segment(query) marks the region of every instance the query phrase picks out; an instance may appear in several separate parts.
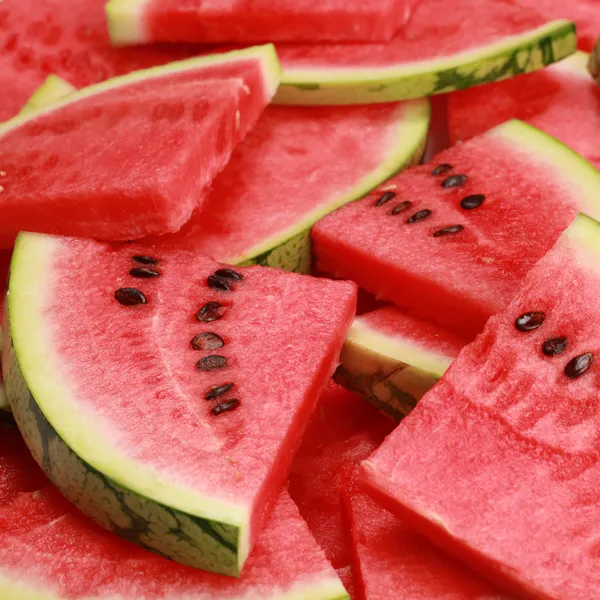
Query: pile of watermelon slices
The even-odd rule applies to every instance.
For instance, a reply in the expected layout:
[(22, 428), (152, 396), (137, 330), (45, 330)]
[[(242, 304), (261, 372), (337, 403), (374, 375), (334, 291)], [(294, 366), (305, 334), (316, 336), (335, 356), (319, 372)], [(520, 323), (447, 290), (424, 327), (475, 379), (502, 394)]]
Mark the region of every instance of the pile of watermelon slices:
[(456, 0), (450, 9), (444, 0), (221, 0), (217, 2), (162, 0), (4, 0), (0, 8), (0, 236), (0, 279), (4, 282), (0, 384), (0, 600), (596, 600), (600, 595), (600, 148), (600, 8), (595, 0)]

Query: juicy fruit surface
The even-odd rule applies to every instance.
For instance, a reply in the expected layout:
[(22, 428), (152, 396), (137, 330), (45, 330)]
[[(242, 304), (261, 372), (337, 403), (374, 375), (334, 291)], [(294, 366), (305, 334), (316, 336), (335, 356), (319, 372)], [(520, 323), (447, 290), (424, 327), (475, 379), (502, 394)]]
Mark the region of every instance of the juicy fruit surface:
[(511, 118), (518, 118), (546, 132), (568, 145), (593, 164), (596, 168), (600, 168), (600, 153), (595, 132), (600, 130), (600, 88), (591, 81), (587, 68), (589, 54), (578, 52), (572, 56), (546, 69), (501, 82), (457, 92), (448, 98), (448, 124), (451, 143), (471, 138)]
[[(491, 318), (482, 334), (460, 354), (445, 376), (365, 465), (367, 476), (384, 501), (441, 544), (527, 597), (584, 600), (600, 594), (600, 577), (597, 569), (599, 508), (596, 500), (600, 477), (597, 453), (600, 432), (597, 407), (599, 376), (597, 362), (577, 378), (566, 377), (565, 370), (571, 359), (588, 352), (598, 357), (600, 334), (598, 288), (599, 223), (580, 216), (551, 252), (531, 271), (523, 288), (506, 309)], [(546, 315), (538, 328), (520, 332), (515, 319), (529, 311), (541, 311)], [(545, 340), (564, 335), (568, 343), (566, 351), (551, 357), (541, 352)]]
[[(187, 564), (198, 564), (210, 570), (232, 571), (252, 544), (278, 485), (282, 485), (293, 455), (320, 391), (332, 371), (355, 308), (355, 285), (319, 280), (259, 267), (239, 270), (244, 279), (231, 284), (231, 291), (211, 289), (206, 280), (220, 265), (193, 253), (175, 251), (157, 256), (159, 277), (139, 280), (127, 272), (137, 266), (131, 257), (152, 255), (147, 247), (125, 244), (116, 249), (92, 241), (25, 234), (18, 243), (21, 259), (13, 259), (9, 309), (11, 333), (17, 364), (5, 354), (5, 361), (20, 369), (29, 391), (25, 395), (16, 383), (8, 389), (12, 410), (37, 460), (45, 465), (52, 480), (70, 499), (103, 525)], [(212, 519), (213, 539), (208, 541), (202, 523), (180, 538), (156, 533), (173, 521), (185, 529), (188, 519)], [(139, 287), (148, 303), (122, 307), (115, 298), (115, 289)], [(52, 361), (42, 360), (28, 330), (36, 320), (42, 348), (52, 348)], [(212, 301), (222, 305), (213, 321), (198, 322), (195, 314)], [(200, 334), (211, 334), (212, 349), (195, 350), (190, 341)], [(148, 529), (127, 528), (132, 502)], [(234, 385), (214, 401), (204, 399), (213, 386)], [(218, 404), (238, 399), (238, 409), (214, 414)], [(100, 479), (85, 476), (90, 466), (105, 477)], [(120, 481), (131, 494), (125, 508)], [(216, 558), (204, 548), (217, 540)], [(33, 287), (47, 291), (33, 303)], [(89, 278), (89, 265), (94, 265), (94, 281)], [(272, 385), (285, 372), (285, 381)]]
[[(360, 201), (346, 206), (320, 221), (312, 230), (318, 270), (343, 278), (349, 278), (376, 295), (468, 336), (476, 334), (490, 315), (501, 309), (515, 295), (517, 284), (575, 218), (581, 202), (589, 200), (586, 210), (593, 210), (600, 184), (597, 172), (569, 150), (517, 121), (440, 153), (430, 163), (403, 172)], [(476, 208), (466, 209), (460, 205), (464, 198), (483, 194), (484, 201)], [(464, 230), (437, 237), (433, 234), (456, 224)], [(376, 206), (385, 189), (397, 195), (384, 205)], [(433, 176), (433, 169), (445, 163), (453, 168)], [(402, 213), (390, 214), (402, 202), (412, 202)], [(587, 175), (571, 175), (571, 170), (579, 165)], [(418, 213), (426, 218), (406, 223)], [(465, 174), (468, 179), (447, 179)], [(429, 216), (421, 210), (432, 210)]]

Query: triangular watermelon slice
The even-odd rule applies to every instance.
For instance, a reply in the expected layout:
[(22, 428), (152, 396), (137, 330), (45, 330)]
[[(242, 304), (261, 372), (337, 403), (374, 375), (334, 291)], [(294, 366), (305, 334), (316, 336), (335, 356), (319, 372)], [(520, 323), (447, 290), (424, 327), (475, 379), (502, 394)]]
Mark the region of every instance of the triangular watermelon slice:
[(133, 239), (146, 235), (178, 231), (201, 201), (206, 187), (224, 166), (237, 142), (243, 139), (273, 95), (278, 83), (278, 63), (272, 47), (265, 46), (245, 51), (194, 59), (125, 76), (72, 93), (47, 108), (18, 117), (0, 126), (0, 194), (0, 246), (9, 247), (19, 230), (76, 235), (110, 240)]
[(87, 240), (24, 234), (18, 240), (13, 257), (8, 298), (9, 334), (5, 334), (3, 354), (7, 395), (18, 424), (36, 460), (62, 492), (92, 518), (121, 535), (187, 565), (238, 576), (287, 472), (319, 393), (334, 370), (355, 309), (355, 284), (311, 278), (257, 266), (233, 271), (195, 253), (176, 250), (153, 255), (147, 247), (126, 243), (117, 248)]

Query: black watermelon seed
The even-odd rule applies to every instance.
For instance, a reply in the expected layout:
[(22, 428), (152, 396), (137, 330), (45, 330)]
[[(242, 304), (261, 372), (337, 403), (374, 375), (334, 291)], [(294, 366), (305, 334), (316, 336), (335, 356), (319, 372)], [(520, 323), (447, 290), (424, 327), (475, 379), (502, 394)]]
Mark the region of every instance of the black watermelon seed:
[(592, 353), (588, 352), (575, 357), (568, 362), (564, 370), (564, 374), (571, 379), (575, 379), (579, 377), (589, 370), (594, 361), (594, 357)]
[(518, 330), (522, 332), (529, 332), (534, 330), (540, 327), (543, 323), (545, 319), (545, 313), (541, 311), (533, 311), (520, 315), (515, 321), (515, 325)]
[(422, 209), (414, 214), (408, 219), (406, 221), (407, 224), (409, 224), (417, 222), (425, 219), (432, 215), (432, 211), (428, 209)]
[(207, 323), (215, 321), (220, 319), (224, 316), (225, 308), (221, 303), (214, 301), (210, 301), (202, 306), (199, 310), (196, 316), (196, 320)]
[(137, 268), (132, 268), (129, 272), (130, 275), (137, 278), (152, 278), (160, 276), (160, 272), (154, 269), (146, 267), (135, 267)]
[(563, 336), (560, 336), (555, 338), (551, 338), (545, 341), (542, 346), (542, 350), (543, 354), (549, 357), (557, 356), (562, 353), (566, 350), (568, 346), (568, 342), (567, 338)]
[(213, 400), (218, 398), (224, 395), (234, 388), (234, 383), (227, 383), (220, 385), (212, 386), (207, 392), (205, 396), (205, 400)]
[(224, 279), (228, 279), (238, 281), (245, 279), (242, 274), (238, 272), (231, 269), (226, 268), (222, 268), (217, 270), (214, 274), (218, 277)]
[(411, 201), (403, 201), (397, 205), (391, 210), (390, 214), (392, 215), (396, 215), (400, 213), (404, 212), (410, 208), (413, 204)]
[(469, 210), (475, 209), (481, 206), (485, 199), (485, 195), (481, 194), (473, 194), (465, 197), (461, 200), (460, 205), (462, 209)]
[(441, 186), (444, 188), (452, 188), (459, 187), (465, 184), (468, 180), (468, 176), (464, 174), (460, 174), (454, 175), (448, 177), (442, 181)]
[(234, 410), (238, 408), (240, 404), (239, 400), (234, 398), (230, 400), (223, 402), (213, 407), (211, 411), (213, 415), (217, 416), (225, 412), (229, 412)]
[(191, 341), (191, 346), (196, 350), (214, 350), (223, 347), (225, 344), (224, 340), (218, 335), (214, 333), (210, 332), (206, 332), (196, 335)]
[(444, 174), (448, 172), (453, 169), (453, 166), (447, 163), (442, 163), (434, 168), (431, 173), (434, 176)]
[(142, 304), (146, 304), (147, 300), (146, 296), (139, 290), (135, 288), (128, 288), (121, 288), (115, 291), (114, 296), (117, 301), (121, 304), (127, 306), (132, 306)]
[(206, 281), (208, 286), (212, 289), (222, 291), (231, 291), (231, 287), (227, 280), (218, 276), (214, 275), (210, 275)]
[(375, 204), (376, 207), (379, 207), (387, 203), (395, 198), (397, 194), (394, 192), (389, 191), (384, 193), (378, 198), (378, 199)]
[(225, 357), (218, 355), (209, 355), (198, 361), (196, 365), (197, 369), (201, 371), (209, 371), (221, 369), (225, 368), (227, 365), (227, 360)]
[(150, 265), (155, 265), (159, 263), (159, 260), (149, 256), (137, 255), (132, 257), (133, 261), (141, 264)]
[(456, 234), (461, 232), (464, 230), (464, 226), (459, 224), (460, 225), (452, 225), (436, 231), (433, 234), (434, 237), (439, 237), (443, 236)]

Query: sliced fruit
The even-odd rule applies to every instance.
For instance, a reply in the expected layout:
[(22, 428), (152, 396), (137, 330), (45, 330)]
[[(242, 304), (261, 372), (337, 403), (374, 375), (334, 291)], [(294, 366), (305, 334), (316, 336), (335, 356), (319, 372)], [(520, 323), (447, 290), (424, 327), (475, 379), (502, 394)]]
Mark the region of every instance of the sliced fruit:
[[(16, 118), (0, 126), (1, 176), (0, 245), (10, 248), (19, 230), (78, 235), (110, 240), (133, 239), (146, 235), (177, 231), (201, 201), (206, 187), (227, 162), (232, 150), (254, 124), (277, 88), (278, 64), (272, 46), (266, 46), (235, 53), (194, 59), (118, 78), (63, 97), (42, 110)], [(111, 131), (110, 144), (104, 133)]]
[(527, 272), (552, 246), (563, 230), (569, 226), (580, 209), (591, 215), (600, 217), (600, 173), (576, 153), (546, 134), (517, 120), (512, 120), (464, 143), (440, 153), (430, 164), (414, 167), (393, 178), (359, 202), (349, 204), (321, 220), (311, 231), (319, 271), (355, 281), (358, 285), (422, 318), (436, 322), (469, 338), (479, 332), (488, 318), (511, 300)]
[(335, 374), (336, 381), (345, 387), (362, 395), (371, 404), (394, 420), (399, 421), (412, 410), (420, 399), (439, 379), (463, 347), (470, 341), (446, 329), (408, 314), (394, 307), (385, 307), (355, 318), (341, 353), (341, 363)]
[(597, 568), (600, 513), (596, 490), (600, 487), (598, 393), (600, 382), (600, 299), (599, 290), (600, 223), (581, 215), (548, 254), (530, 272), (521, 290), (504, 310), (492, 317), (479, 337), (459, 355), (446, 374), (364, 465), (367, 482), (380, 502), (439, 544), (514, 592), (528, 598), (587, 600), (600, 596), (600, 575)]
[(539, 71), (505, 81), (454, 93), (448, 97), (448, 118), (449, 136), (452, 143), (471, 138), (511, 118), (518, 118), (552, 135), (579, 153), (596, 167), (600, 169), (600, 151), (596, 133), (600, 128), (600, 89), (591, 81), (587, 67), (590, 57), (586, 53), (578, 52), (563, 61)]
[(238, 576), (279, 488), (283, 483), (318, 394), (334, 370), (356, 306), (355, 284), (312, 278), (259, 267), (232, 270), (192, 252), (174, 251), (155, 254), (146, 246), (126, 243), (117, 248), (88, 240), (24, 234), (18, 238), (11, 266), (8, 305), (10, 334), (5, 334), (3, 354), (7, 393), (15, 418), (33, 454), (55, 484), (78, 507), (106, 528), (178, 562), (221, 573)]
[(277, 49), (284, 68), (282, 84), (276, 97), (276, 102), (290, 104), (350, 104), (394, 101), (422, 97), (500, 80), (538, 69), (572, 54), (577, 49), (574, 24), (565, 20), (552, 21), (542, 17), (535, 11), (524, 9), (503, 0), (456, 0), (449, 11), (446, 0), (420, 0), (408, 21), (390, 42), (379, 44), (279, 45)]
[(109, 0), (106, 9), (109, 29), (113, 45), (142, 44), (153, 42), (187, 42), (202, 43), (313, 42), (384, 41), (391, 40), (407, 14), (408, 3), (403, 0), (328, 0), (324, 2), (311, 0), (279, 0), (275, 3), (270, 0), (222, 0), (212, 3), (199, 1), (183, 3), (178, 0)]

